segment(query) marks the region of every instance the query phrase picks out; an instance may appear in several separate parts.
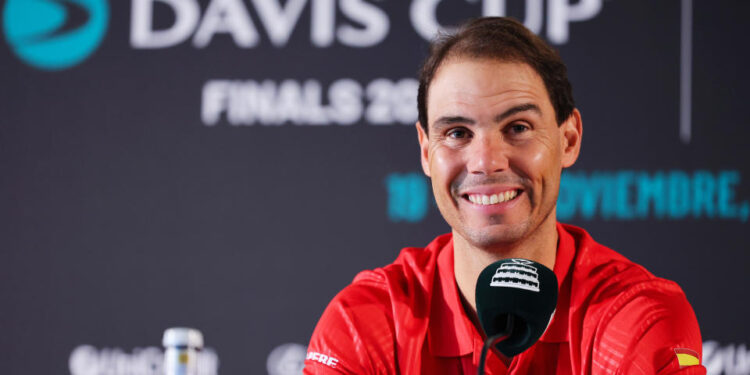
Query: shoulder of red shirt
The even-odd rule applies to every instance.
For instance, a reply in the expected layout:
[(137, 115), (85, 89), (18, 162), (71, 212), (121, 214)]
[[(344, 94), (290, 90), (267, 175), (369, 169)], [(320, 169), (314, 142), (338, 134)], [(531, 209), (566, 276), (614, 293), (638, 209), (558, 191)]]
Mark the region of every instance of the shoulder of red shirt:
[[(568, 331), (581, 333), (579, 338), (570, 338), (581, 343), (571, 351), (581, 350), (573, 355), (582, 358), (582, 367), (597, 368), (604, 372), (617, 371), (621, 373), (657, 371), (661, 373), (680, 372), (680, 366), (675, 353), (682, 351), (693, 352), (698, 359), (702, 357), (702, 342), (696, 317), (682, 289), (675, 282), (655, 276), (640, 265), (634, 263), (622, 255), (594, 241), (585, 230), (573, 226), (561, 224), (575, 240), (577, 252), (570, 278), (570, 306), (577, 307), (568, 320), (572, 324), (577, 322), (583, 326)], [(706, 373), (702, 365), (692, 368), (683, 368), (681, 373)]]
[[(585, 230), (571, 225), (558, 224), (558, 232), (573, 244), (573, 258), (566, 276), (560, 283), (568, 282), (570, 290), (568, 305), (573, 307), (564, 319), (571, 324), (581, 324), (573, 329), (564, 324), (564, 334), (571, 345), (572, 357), (582, 358), (578, 364), (582, 368), (600, 368), (604, 371), (617, 370), (627, 360), (631, 366), (664, 369), (678, 368), (674, 348), (689, 348), (701, 356), (700, 335), (694, 313), (680, 287), (674, 282), (659, 278), (615, 251), (595, 242)], [(381, 268), (360, 272), (349, 285), (332, 300), (313, 334), (306, 362), (306, 371), (312, 364), (321, 373), (329, 370), (333, 373), (397, 373), (395, 359), (400, 345), (396, 325), (415, 325), (414, 332), (426, 329), (426, 323), (416, 318), (428, 316), (438, 253), (453, 239), (449, 233), (436, 238), (425, 248), (405, 247), (393, 263)], [(680, 330), (686, 333), (672, 340), (670, 334)]]

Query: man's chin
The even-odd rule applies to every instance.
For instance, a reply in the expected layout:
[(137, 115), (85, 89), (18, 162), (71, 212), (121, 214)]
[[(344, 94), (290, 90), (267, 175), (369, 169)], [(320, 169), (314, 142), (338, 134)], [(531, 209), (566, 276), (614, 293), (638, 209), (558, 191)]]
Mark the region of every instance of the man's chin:
[(497, 224), (478, 229), (468, 229), (458, 232), (462, 237), (474, 247), (483, 248), (488, 250), (499, 247), (506, 247), (522, 240), (527, 234), (528, 225), (520, 224), (510, 225), (512, 224)]

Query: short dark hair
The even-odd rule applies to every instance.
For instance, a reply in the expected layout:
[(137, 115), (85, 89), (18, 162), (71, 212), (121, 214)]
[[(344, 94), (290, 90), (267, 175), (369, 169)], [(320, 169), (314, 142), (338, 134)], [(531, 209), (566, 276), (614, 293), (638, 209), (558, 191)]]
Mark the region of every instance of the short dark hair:
[(525, 63), (532, 67), (543, 80), (555, 113), (558, 125), (562, 124), (571, 114), (575, 107), (571, 85), (567, 77), (567, 70), (558, 53), (539, 37), (534, 34), (519, 22), (510, 18), (498, 17), (487, 17), (472, 20), (461, 26), (456, 33), (441, 35), (431, 44), (430, 52), (421, 69), (418, 93), (418, 119), (424, 129), (428, 130), (427, 107), (427, 94), (431, 83), (439, 67), (446, 59), (463, 57), (496, 59), (501, 61)]

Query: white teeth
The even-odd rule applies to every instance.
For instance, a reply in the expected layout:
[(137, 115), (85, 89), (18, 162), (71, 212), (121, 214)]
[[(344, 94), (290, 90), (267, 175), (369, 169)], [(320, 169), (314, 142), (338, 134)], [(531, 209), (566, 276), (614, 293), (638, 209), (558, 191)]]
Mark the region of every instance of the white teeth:
[(472, 203), (482, 205), (488, 205), (502, 203), (510, 200), (515, 198), (519, 193), (515, 190), (510, 190), (502, 193), (490, 195), (478, 195), (480, 194), (473, 195), (469, 195), (468, 198)]

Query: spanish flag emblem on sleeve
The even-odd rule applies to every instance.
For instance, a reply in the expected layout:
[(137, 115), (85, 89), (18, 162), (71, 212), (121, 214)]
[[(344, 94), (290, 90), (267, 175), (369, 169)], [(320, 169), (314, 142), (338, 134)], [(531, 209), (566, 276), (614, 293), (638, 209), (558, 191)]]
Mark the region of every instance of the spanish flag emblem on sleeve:
[(690, 349), (684, 348), (675, 348), (674, 350), (680, 367), (681, 369), (687, 367), (691, 366), (700, 365), (700, 361), (699, 354), (695, 351)]

